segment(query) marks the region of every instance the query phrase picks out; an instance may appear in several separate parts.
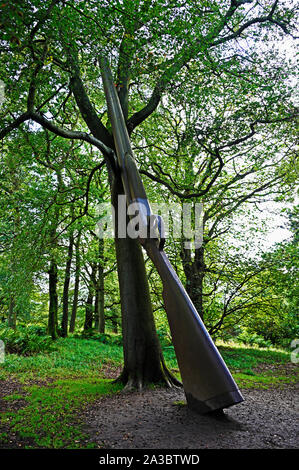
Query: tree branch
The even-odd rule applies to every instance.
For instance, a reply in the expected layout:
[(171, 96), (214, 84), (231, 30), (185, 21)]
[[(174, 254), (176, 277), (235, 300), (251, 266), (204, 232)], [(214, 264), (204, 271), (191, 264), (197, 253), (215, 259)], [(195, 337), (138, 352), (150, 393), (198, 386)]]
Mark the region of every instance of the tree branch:
[(66, 50), (68, 58), (68, 62), (71, 69), (70, 87), (82, 116), (88, 127), (95, 138), (103, 142), (107, 146), (114, 149), (114, 142), (112, 136), (103, 124), (99, 118), (96, 111), (91, 103), (87, 94), (81, 78), (77, 54), (74, 49), (67, 48)]
[(114, 158), (114, 151), (110, 148), (106, 146), (103, 142), (91, 135), (84, 132), (77, 131), (73, 131), (59, 127), (54, 124), (39, 113), (35, 112), (31, 112), (29, 116), (30, 118), (52, 132), (61, 137), (71, 139), (78, 139), (83, 140), (95, 146), (104, 154)]
[(148, 177), (154, 181), (159, 183), (165, 186), (172, 194), (177, 196), (181, 199), (186, 199), (197, 198), (201, 197), (206, 194), (219, 176), (224, 165), (223, 161), (217, 148), (214, 155), (219, 159), (219, 165), (214, 175), (207, 185), (205, 189), (195, 193), (186, 194), (176, 190), (167, 182), (163, 180), (158, 176), (152, 174), (146, 170), (139, 170), (140, 173)]
[(23, 123), (30, 119), (30, 112), (26, 111), (17, 118), (10, 124), (4, 128), (0, 130), (0, 139), (2, 139), (12, 131), (15, 129), (16, 129)]
[(82, 140), (87, 142), (93, 145), (99, 149), (103, 154), (107, 162), (108, 158), (110, 166), (111, 164), (114, 169), (116, 169), (116, 163), (114, 151), (110, 148), (106, 146), (103, 142), (91, 135), (84, 132), (77, 131), (73, 131), (63, 128), (59, 127), (46, 118), (41, 114), (37, 112), (33, 112), (27, 111), (21, 115), (12, 123), (0, 131), (0, 139), (2, 139), (7, 135), (13, 130), (19, 127), (21, 124), (30, 119), (36, 122), (46, 129), (61, 137), (69, 139), (73, 139)]

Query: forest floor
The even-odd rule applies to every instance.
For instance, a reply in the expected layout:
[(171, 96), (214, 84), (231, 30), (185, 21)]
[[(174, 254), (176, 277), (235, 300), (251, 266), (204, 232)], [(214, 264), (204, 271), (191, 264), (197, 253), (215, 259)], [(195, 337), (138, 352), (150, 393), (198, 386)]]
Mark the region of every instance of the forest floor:
[[(0, 371), (0, 449), (42, 448), (155, 449), (291, 449), (298, 448), (298, 366), (290, 362), (288, 353), (235, 346), (222, 346), (222, 353), (240, 387), (245, 401), (226, 410), (222, 417), (200, 416), (186, 407), (183, 389), (154, 388), (140, 392), (123, 393), (120, 385), (111, 381), (118, 376), (122, 367), (119, 361), (121, 349), (102, 345), (98, 353), (102, 360), (106, 353), (107, 357), (101, 364), (94, 362), (95, 352), (100, 348), (95, 341), (67, 339), (57, 343), (60, 349), (47, 355), (28, 357), (10, 355)], [(169, 355), (168, 362), (175, 373), (175, 364)], [(115, 360), (111, 361), (114, 353)]]
[(81, 417), (84, 424), (85, 433), (89, 435), (91, 442), (96, 442), (100, 448), (111, 449), (250, 449), (283, 449), (298, 448), (298, 401), (296, 405), (296, 391), (294, 387), (290, 387), (283, 389), (261, 390), (243, 390), (245, 401), (226, 410), (223, 417), (201, 416), (192, 411), (184, 404), (184, 393), (180, 390), (171, 390), (159, 389), (136, 393), (125, 396), (120, 395), (102, 398), (91, 406)]

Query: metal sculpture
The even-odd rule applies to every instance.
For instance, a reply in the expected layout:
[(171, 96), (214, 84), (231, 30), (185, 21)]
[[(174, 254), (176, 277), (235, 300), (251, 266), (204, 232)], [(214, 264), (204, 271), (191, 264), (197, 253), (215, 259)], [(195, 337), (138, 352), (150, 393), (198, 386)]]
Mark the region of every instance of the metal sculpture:
[(229, 407), (243, 401), (243, 398), (232, 376), (210, 336), (163, 249), (164, 241), (161, 235), (161, 221), (159, 217), (153, 215), (146, 194), (142, 181), (135, 162), (126, 125), (108, 62), (104, 57), (100, 57), (101, 70), (109, 116), (119, 165), (127, 202), (127, 204), (136, 203), (142, 217), (142, 223), (146, 229), (146, 236), (138, 239), (142, 245), (155, 266), (161, 278), (163, 285), (163, 297), (182, 380), (188, 406), (192, 409), (202, 414)]

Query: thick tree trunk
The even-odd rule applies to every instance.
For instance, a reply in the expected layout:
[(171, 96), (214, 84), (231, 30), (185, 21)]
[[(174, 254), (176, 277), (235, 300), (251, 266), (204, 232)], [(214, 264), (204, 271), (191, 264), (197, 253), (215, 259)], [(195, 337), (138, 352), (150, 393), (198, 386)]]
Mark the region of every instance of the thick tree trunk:
[(69, 299), (69, 288), (71, 273), (71, 268), (73, 251), (74, 239), (73, 233), (70, 234), (69, 242), (67, 258), (65, 271), (65, 275), (63, 292), (62, 305), (63, 303), (62, 321), (61, 325), (62, 333), (61, 332), (62, 337), (67, 337), (68, 333), (68, 321)]
[(105, 321), (104, 298), (104, 239), (99, 239), (98, 245), (99, 247), (99, 253), (98, 270), (97, 268), (98, 275), (96, 285), (95, 310), (95, 329), (101, 333), (105, 333)]
[[(169, 386), (181, 384), (167, 369), (163, 357), (158, 337), (156, 331), (144, 261), (141, 245), (138, 241), (130, 238), (118, 238), (116, 233), (115, 241), (122, 314), (122, 324), (124, 359), (124, 367), (121, 375), (117, 380), (125, 384), (125, 390), (132, 389), (141, 389), (153, 383), (160, 383)], [(113, 188), (113, 204), (116, 211), (116, 221), (118, 216), (118, 195), (123, 193), (121, 181), (115, 181)]]
[(48, 272), (49, 276), (49, 305), (48, 328), (48, 333), (52, 338), (53, 340), (57, 339), (58, 335), (58, 305), (57, 286), (58, 280), (57, 269), (57, 265), (54, 259), (51, 259), (50, 264), (50, 268)]
[(205, 273), (204, 253), (204, 249), (205, 248), (201, 247), (195, 251), (194, 259), (191, 258), (191, 251), (183, 248), (181, 254), (182, 262), (184, 271), (186, 278), (186, 290), (199, 314), (202, 320), (204, 320), (203, 290), (203, 284)]
[(75, 281), (73, 299), (72, 309), (70, 322), (69, 331), (71, 333), (73, 333), (75, 329), (76, 318), (78, 302), (79, 289), (80, 281), (80, 249), (81, 229), (78, 233), (77, 239), (75, 243), (75, 260), (76, 264), (75, 273)]

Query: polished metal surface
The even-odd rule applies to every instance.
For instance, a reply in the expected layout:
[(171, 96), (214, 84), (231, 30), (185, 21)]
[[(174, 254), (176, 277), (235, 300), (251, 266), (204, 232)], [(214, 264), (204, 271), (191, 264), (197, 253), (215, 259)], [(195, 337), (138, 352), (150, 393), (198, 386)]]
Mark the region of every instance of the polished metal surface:
[[(158, 228), (161, 221), (157, 217), (156, 230), (157, 236), (140, 240), (160, 275), (163, 285), (163, 297), (182, 380), (187, 401), (189, 407), (200, 413), (205, 413), (228, 407), (243, 401), (242, 395), (215, 345), (165, 253), (162, 249), (163, 241)], [(141, 178), (136, 166), (121, 108), (108, 63), (105, 58), (100, 57), (101, 70), (108, 109), (108, 113), (112, 128), (117, 155), (128, 205), (135, 201), (144, 204), (142, 221), (148, 224), (154, 220)]]
[(189, 407), (203, 413), (228, 407), (244, 400), (234, 380), (205, 327), (199, 315), (167, 257), (164, 251), (160, 251), (150, 239), (146, 247), (148, 254), (159, 272), (163, 285), (163, 297), (179, 367), (186, 397)]

